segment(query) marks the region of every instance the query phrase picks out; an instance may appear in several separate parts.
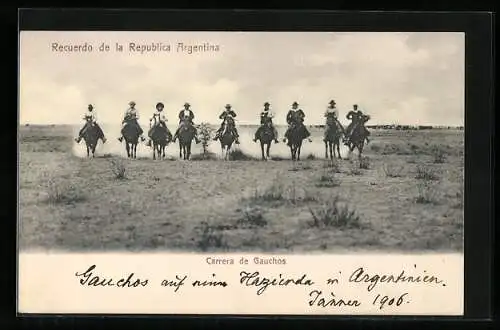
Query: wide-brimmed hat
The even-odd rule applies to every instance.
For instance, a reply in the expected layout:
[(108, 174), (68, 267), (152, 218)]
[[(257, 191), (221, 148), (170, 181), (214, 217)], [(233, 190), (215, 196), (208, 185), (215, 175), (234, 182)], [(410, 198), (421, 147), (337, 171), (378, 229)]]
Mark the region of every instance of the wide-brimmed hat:
[(164, 104), (162, 102), (158, 102), (156, 105), (156, 108), (164, 108)]
[(328, 103), (331, 104), (336, 104), (335, 100), (332, 100)]
[(358, 104), (354, 104), (353, 107), (358, 107)]
[(92, 104), (89, 104), (88, 107), (89, 109), (93, 109), (94, 108)]
[(226, 108), (231, 108), (231, 105), (230, 104), (226, 104), (225, 107)]
[(130, 100), (129, 105), (133, 106), (131, 105), (136, 105), (135, 101), (131, 101)]
[(298, 103), (297, 102), (293, 102), (292, 105), (293, 106), (294, 105), (298, 105)]
[(266, 102), (265, 101), (264, 106), (269, 105), (271, 104), (268, 102)]
[(184, 104), (185, 108), (186, 106), (189, 107), (190, 105), (190, 103), (186, 102)]

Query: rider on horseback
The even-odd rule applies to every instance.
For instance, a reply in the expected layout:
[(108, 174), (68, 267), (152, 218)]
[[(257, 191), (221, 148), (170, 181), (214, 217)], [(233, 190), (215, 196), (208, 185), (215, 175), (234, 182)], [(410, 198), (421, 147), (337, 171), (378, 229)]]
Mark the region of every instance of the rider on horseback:
[(154, 128), (158, 125), (162, 126), (163, 127), (168, 131), (166, 124), (167, 119), (163, 111), (164, 107), (164, 103), (160, 102), (156, 104), (156, 110), (153, 116), (150, 120), (151, 124), (151, 126), (148, 132), (148, 136), (149, 138), (147, 143), (147, 147), (152, 145), (152, 135)]
[(287, 138), (289, 140), (289, 134), (292, 127), (295, 126), (299, 125), (302, 127), (304, 136), (306, 139), (307, 137), (309, 142), (312, 142), (310, 135), (311, 135), (303, 123), (305, 116), (305, 115), (302, 109), (298, 109), (298, 104), (299, 103), (295, 102), (292, 104), (292, 109), (290, 109), (286, 117), (286, 120), (289, 126), (285, 134), (285, 139), (284, 137), (283, 142), (286, 142)]
[(190, 108), (190, 104), (186, 102), (184, 105), (184, 109), (180, 111), (178, 115), (179, 121), (179, 126), (175, 133), (173, 138), (173, 142), (175, 142), (178, 137), (179, 132), (181, 128), (182, 128), (185, 122), (185, 121), (190, 123), (194, 133), (195, 142), (198, 144), (202, 141), (198, 138), (198, 133), (196, 128), (194, 126), (193, 120), (195, 116), (193, 112)]
[(358, 109), (358, 104), (353, 104), (353, 110), (349, 111), (346, 118), (352, 121), (348, 126), (345, 132), (344, 144), (348, 145), (351, 135), (358, 126), (362, 125), (367, 143), (369, 143), (369, 138), (370, 132), (365, 128), (364, 124), (370, 117), (364, 114)]
[(135, 108), (136, 102), (132, 101), (128, 103), (130, 107), (125, 111), (124, 117), (122, 121), (122, 134), (118, 139), (121, 143), (123, 140), (123, 128), (128, 124), (136, 125), (138, 129), (141, 141), (145, 141), (145, 139), (143, 135), (143, 131), (138, 122), (139, 116), (137, 109)]
[(253, 141), (256, 142), (264, 125), (269, 122), (271, 128), (273, 130), (275, 143), (279, 143), (278, 138), (278, 134), (276, 129), (273, 124), (272, 119), (274, 115), (269, 109), (269, 105), (271, 105), (267, 102), (264, 103), (264, 109), (262, 113), (261, 111), (260, 118), (260, 123), (261, 125), (257, 130), (255, 134), (255, 139), (254, 137)]
[(336, 102), (332, 99), (329, 104), (330, 104), (327, 108), (325, 112), (324, 116), (326, 119), (326, 124), (327, 128), (324, 133), (324, 139), (323, 139), (326, 143), (327, 138), (328, 130), (330, 124), (329, 123), (332, 119), (337, 127), (337, 128), (344, 129), (338, 120), (338, 110), (336, 107)]
[[(216, 132), (216, 134), (213, 140), (221, 139), (221, 135), (225, 127), (227, 120), (233, 119), (233, 123), (236, 116), (236, 113), (231, 109), (231, 105), (227, 104), (224, 111), (223, 111), (219, 117), (219, 119), (223, 120), (220, 127)], [(235, 137), (235, 143), (238, 144), (240, 143), (238, 139), (239, 138), (239, 134), (238, 133), (235, 125), (233, 125), (233, 133)]]
[(97, 128), (98, 132), (98, 135), (101, 139), (104, 144), (106, 141), (106, 139), (102, 130), (96, 121), (96, 115), (94, 111), (93, 113), (93, 105), (89, 103), (88, 107), (88, 111), (84, 114), (83, 118), (86, 122), (82, 129), (79, 131), (79, 135), (75, 139), (75, 140), (78, 144), (81, 140), (89, 125), (93, 125)]

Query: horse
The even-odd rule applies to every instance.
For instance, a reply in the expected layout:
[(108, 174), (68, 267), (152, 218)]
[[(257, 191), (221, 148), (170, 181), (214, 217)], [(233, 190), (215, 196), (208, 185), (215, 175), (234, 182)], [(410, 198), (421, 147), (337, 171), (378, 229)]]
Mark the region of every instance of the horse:
[(327, 119), (325, 137), (325, 158), (328, 159), (329, 157), (333, 160), (335, 156), (336, 152), (339, 159), (342, 159), (340, 152), (340, 140), (343, 134), (343, 128), (340, 123), (337, 122), (334, 118), (329, 116)]
[(156, 153), (161, 159), (165, 159), (165, 149), (166, 147), (172, 139), (172, 135), (168, 129), (164, 126), (160, 124), (153, 125), (153, 130), (151, 134), (151, 138), (153, 151), (153, 160), (156, 160)]
[(300, 160), (300, 156), (302, 144), (303, 140), (306, 138), (304, 134), (303, 124), (297, 123), (292, 123), (289, 128), (288, 135), (288, 144), (290, 148), (292, 160)]
[(364, 115), (363, 116), (358, 124), (354, 128), (350, 136), (347, 141), (346, 145), (348, 146), (350, 155), (354, 150), (355, 148), (358, 149), (358, 158), (361, 159), (364, 146), (364, 143), (367, 138), (366, 129), (364, 125), (371, 117)]
[(89, 158), (91, 153), (93, 158), (95, 157), (95, 153), (96, 147), (98, 143), (99, 138), (100, 138), (97, 126), (92, 123), (91, 119), (87, 119), (87, 126), (84, 133), (83, 134), (83, 138), (86, 144), (87, 156)]
[(184, 160), (189, 160), (191, 155), (191, 150), (192, 140), (194, 139), (195, 133), (193, 125), (189, 119), (184, 119), (181, 123), (178, 134), (179, 144), (179, 157)]
[(222, 156), (224, 160), (228, 160), (232, 145), (234, 142), (236, 138), (234, 132), (233, 134), (234, 124), (235, 126), (234, 119), (231, 117), (227, 117), (225, 121), (224, 128), (224, 129), (220, 137), (220, 141), (222, 152)]
[[(260, 130), (259, 135), (258, 133), (257, 138), (260, 142), (262, 156), (262, 160), (267, 160), (270, 156), (270, 150), (271, 144), (272, 142), (275, 138), (273, 130), (271, 126), (271, 123), (268, 119), (264, 124)], [(266, 146), (266, 152), (264, 152), (264, 146)]]
[(139, 127), (136, 123), (133, 122), (133, 119), (126, 121), (126, 123), (122, 130), (122, 134), (125, 140), (125, 145), (127, 153), (127, 157), (130, 158), (136, 159), (136, 152), (140, 134)]

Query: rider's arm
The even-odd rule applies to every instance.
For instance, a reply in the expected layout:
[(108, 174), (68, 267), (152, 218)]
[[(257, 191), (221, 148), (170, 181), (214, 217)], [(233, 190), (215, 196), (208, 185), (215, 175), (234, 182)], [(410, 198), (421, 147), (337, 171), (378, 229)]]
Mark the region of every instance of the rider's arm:
[(225, 115), (225, 112), (222, 112), (219, 117), (219, 119), (224, 119)]
[(235, 112), (232, 110), (230, 114), (234, 117), (236, 117), (237, 116)]

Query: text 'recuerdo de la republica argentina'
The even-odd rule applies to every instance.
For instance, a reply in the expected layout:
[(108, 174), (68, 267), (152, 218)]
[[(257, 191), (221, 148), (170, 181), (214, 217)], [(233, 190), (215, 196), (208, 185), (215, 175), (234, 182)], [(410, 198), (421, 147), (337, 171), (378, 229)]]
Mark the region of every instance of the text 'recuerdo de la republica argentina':
[(182, 42), (173, 43), (175, 44), (161, 42), (141, 43), (136, 42), (120, 43), (102, 43), (96, 44), (87, 42), (81, 43), (71, 43), (51, 42), (51, 48), (52, 52), (65, 53), (81, 53), (104, 52), (123, 52), (143, 54), (146, 53), (169, 53), (173, 52), (191, 54), (197, 53), (218, 52), (220, 51), (220, 45), (208, 42), (191, 44)]

